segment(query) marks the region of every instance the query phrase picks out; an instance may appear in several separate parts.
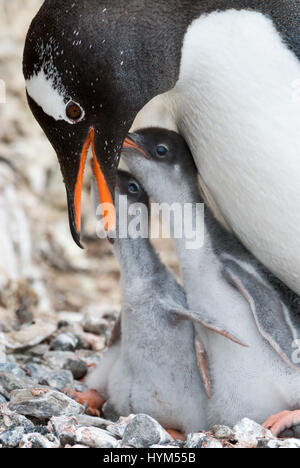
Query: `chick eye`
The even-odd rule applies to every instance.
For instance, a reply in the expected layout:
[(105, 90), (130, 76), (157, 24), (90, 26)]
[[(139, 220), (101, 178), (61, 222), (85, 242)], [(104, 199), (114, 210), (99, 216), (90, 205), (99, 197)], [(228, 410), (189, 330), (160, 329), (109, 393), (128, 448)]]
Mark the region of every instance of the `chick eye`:
[(129, 184), (128, 189), (129, 193), (134, 194), (138, 193), (139, 192), (139, 188), (137, 184), (133, 182)]
[(75, 122), (79, 121), (81, 118), (83, 114), (83, 111), (80, 106), (76, 103), (72, 101), (71, 101), (67, 104), (66, 109), (66, 114), (69, 119)]
[(166, 155), (168, 151), (167, 147), (163, 145), (159, 145), (156, 150), (158, 155), (161, 156), (162, 156)]

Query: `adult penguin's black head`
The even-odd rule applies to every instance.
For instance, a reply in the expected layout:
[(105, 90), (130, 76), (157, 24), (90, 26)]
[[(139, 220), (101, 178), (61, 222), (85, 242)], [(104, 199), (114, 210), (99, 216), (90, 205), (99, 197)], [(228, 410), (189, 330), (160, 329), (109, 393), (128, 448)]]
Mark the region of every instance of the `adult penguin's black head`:
[[(131, 0), (127, 2), (100, 0), (46, 0), (30, 27), (25, 46), (23, 66), (29, 106), (57, 153), (67, 191), (70, 225), (74, 240), (80, 245), (81, 205), (82, 180), (88, 149), (92, 148), (94, 159), (93, 167), (97, 178), (100, 199), (102, 203), (113, 203), (113, 197), (117, 167), (123, 142), (138, 111), (154, 96), (168, 90), (175, 84), (179, 71), (182, 34), (177, 34), (176, 16), (169, 5), (151, 1)], [(113, 228), (114, 220), (112, 215), (109, 229)], [(170, 42), (165, 40), (169, 36)]]

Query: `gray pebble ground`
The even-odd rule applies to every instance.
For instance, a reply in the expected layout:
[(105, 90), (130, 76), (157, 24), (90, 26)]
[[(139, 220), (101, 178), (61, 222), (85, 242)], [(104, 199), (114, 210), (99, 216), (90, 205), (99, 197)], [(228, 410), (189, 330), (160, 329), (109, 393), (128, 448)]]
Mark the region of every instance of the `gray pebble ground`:
[[(82, 391), (87, 390), (84, 382), (80, 380), (88, 373), (90, 364), (95, 365), (101, 358), (101, 352), (93, 350), (89, 342), (84, 339), (85, 321), (81, 324), (67, 324), (38, 345), (17, 351), (6, 350), (5, 358), (0, 364), (0, 447), (5, 448), (162, 448), (192, 449), (209, 448), (300, 448), (300, 440), (296, 439), (297, 432), (287, 434), (288, 439), (277, 439), (268, 431), (249, 419), (244, 419), (233, 428), (219, 425), (212, 428), (210, 432), (201, 432), (188, 435), (186, 441), (174, 441), (159, 423), (146, 414), (126, 415), (115, 421), (99, 417), (92, 417), (85, 413), (87, 409), (61, 391), (66, 388)], [(110, 414), (108, 408), (105, 414)], [(82, 334), (78, 334), (81, 328)]]

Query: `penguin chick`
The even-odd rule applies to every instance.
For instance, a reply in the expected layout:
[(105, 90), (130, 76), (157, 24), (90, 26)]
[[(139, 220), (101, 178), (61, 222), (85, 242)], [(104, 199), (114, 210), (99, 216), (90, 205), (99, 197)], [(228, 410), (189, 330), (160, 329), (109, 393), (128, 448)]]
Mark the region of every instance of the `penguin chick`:
[[(238, 348), (223, 337), (197, 326), (197, 332), (206, 348), (212, 381), (212, 396), (208, 404), (208, 420), (210, 424), (235, 425), (242, 417), (248, 417), (262, 423), (270, 414), (287, 409), (293, 410), (300, 405), (299, 387), (300, 383), (299, 349), (295, 350), (299, 333), (299, 299), (257, 261), (232, 234), (227, 232), (215, 219), (206, 207), (204, 218), (204, 244), (194, 249), (188, 249), (184, 228), (182, 238), (173, 238), (181, 266), (184, 286), (187, 295), (188, 305), (191, 310), (201, 310), (215, 321), (222, 320), (231, 331), (250, 347)], [(124, 145), (124, 159), (131, 172), (141, 182), (153, 201), (171, 206), (177, 203), (184, 209), (185, 205), (193, 203), (193, 218), (203, 200), (198, 191), (196, 170), (191, 154), (184, 140), (177, 133), (157, 128), (142, 129), (129, 136)], [(290, 413), (287, 417), (292, 420)], [(196, 226), (194, 218), (192, 224)]]
[[(205, 317), (201, 312), (187, 310), (186, 298), (183, 288), (179, 285), (171, 272), (163, 265), (148, 238), (148, 198), (141, 185), (130, 175), (119, 171), (117, 189), (115, 193), (117, 228), (113, 245), (114, 251), (120, 264), (123, 301), (121, 316), (121, 336), (106, 353), (98, 368), (87, 380), (89, 387), (97, 389), (119, 415), (127, 415), (131, 413), (147, 413), (159, 421), (164, 427), (178, 430), (187, 433), (207, 428), (206, 416), (207, 396), (209, 392), (209, 378), (207, 374), (206, 355), (200, 340), (196, 340), (193, 321), (230, 336), (232, 340), (238, 340), (222, 327)], [(144, 236), (136, 236), (136, 231), (132, 228), (139, 225)], [(125, 219), (128, 225), (122, 225)]]

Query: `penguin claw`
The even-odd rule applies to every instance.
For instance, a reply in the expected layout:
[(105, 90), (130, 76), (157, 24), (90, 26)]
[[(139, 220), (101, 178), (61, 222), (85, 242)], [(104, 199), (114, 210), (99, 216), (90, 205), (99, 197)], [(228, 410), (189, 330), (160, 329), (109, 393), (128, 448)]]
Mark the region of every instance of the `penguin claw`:
[(274, 415), (269, 418), (263, 425), (263, 426), (271, 431), (273, 435), (277, 437), (279, 435), (284, 431), (300, 424), (300, 410), (295, 411), (284, 411)]
[(91, 416), (100, 417), (101, 411), (105, 401), (101, 396), (96, 390), (89, 390), (85, 392), (76, 392), (72, 390), (65, 388), (62, 392), (76, 401), (80, 404), (86, 407), (86, 412)]

